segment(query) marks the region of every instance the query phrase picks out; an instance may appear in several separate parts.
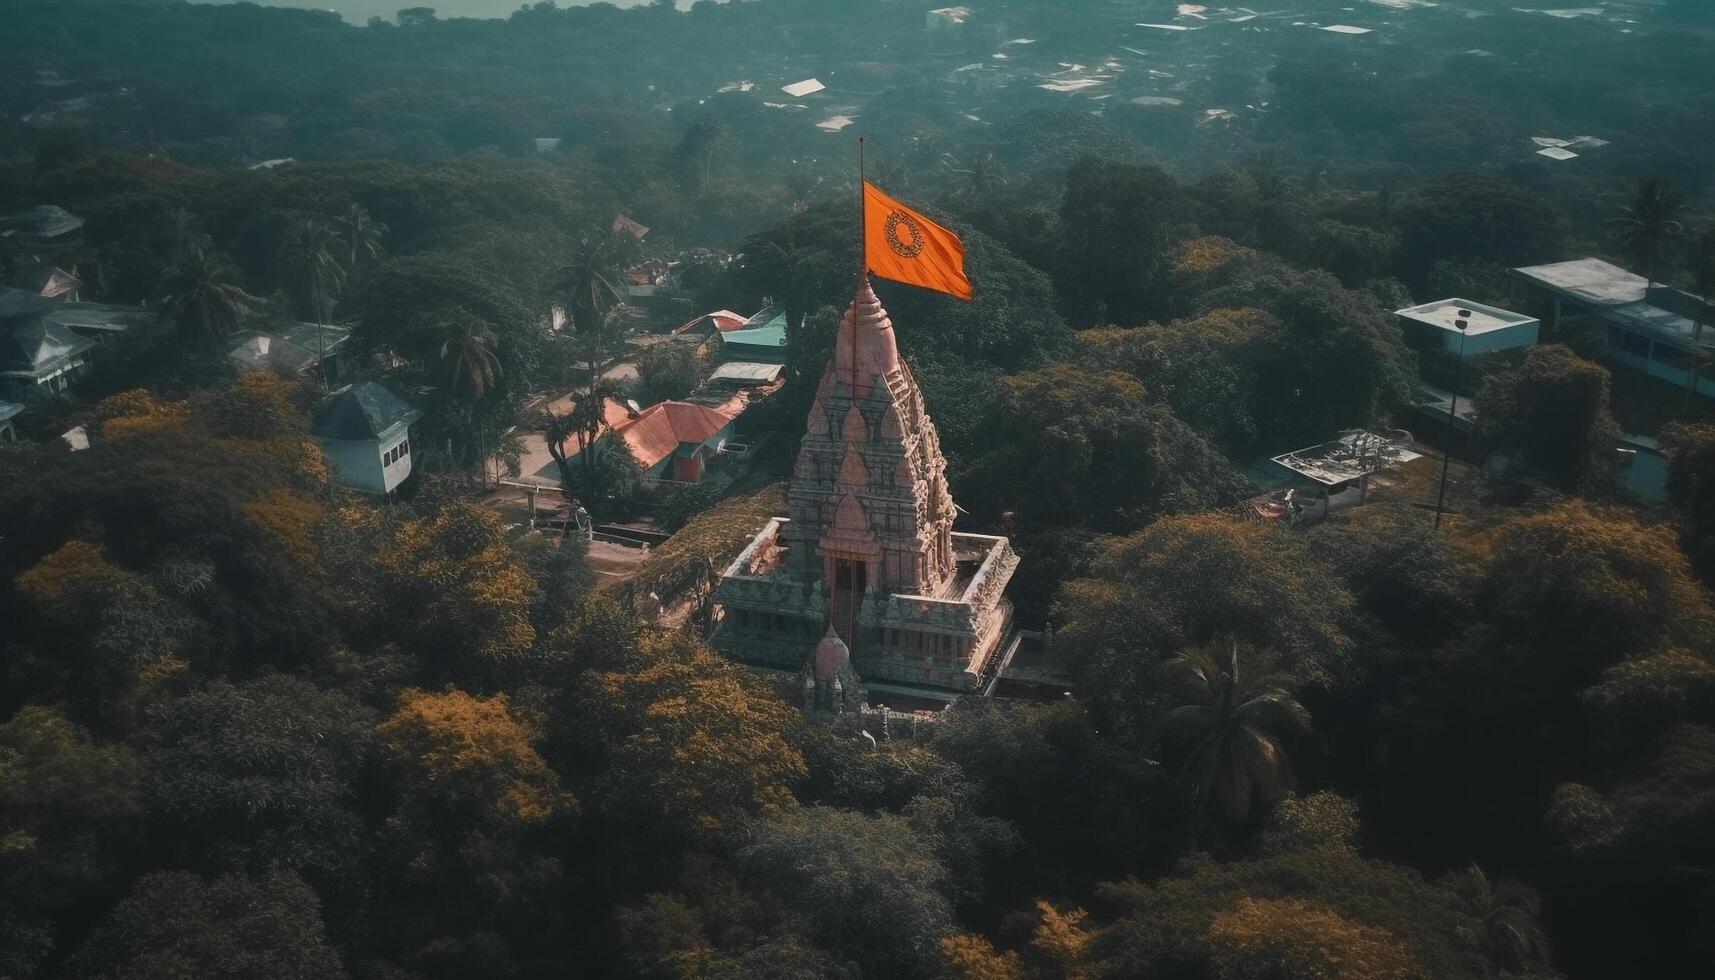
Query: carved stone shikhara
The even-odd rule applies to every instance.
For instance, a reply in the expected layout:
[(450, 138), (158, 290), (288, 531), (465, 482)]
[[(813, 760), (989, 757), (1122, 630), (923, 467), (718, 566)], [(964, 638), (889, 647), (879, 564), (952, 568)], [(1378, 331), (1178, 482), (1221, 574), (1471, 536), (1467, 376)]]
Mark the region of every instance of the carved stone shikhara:
[(787, 495), (788, 517), (772, 519), (726, 571), (715, 597), (720, 621), (711, 642), (739, 662), (796, 672), (830, 627), (849, 646), (852, 666), (866, 680), (951, 693), (981, 688), (1011, 624), (1011, 608), (1003, 592), (1019, 560), (1005, 538), (952, 532), (955, 512), (937, 434), (909, 368), (899, 356), (890, 319), (866, 281), (840, 324), (834, 352), (820, 382)]

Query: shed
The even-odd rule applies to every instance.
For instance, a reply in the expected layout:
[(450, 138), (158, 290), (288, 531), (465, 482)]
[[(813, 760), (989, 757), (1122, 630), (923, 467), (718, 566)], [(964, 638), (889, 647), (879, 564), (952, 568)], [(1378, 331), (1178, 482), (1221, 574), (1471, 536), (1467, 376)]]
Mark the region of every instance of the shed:
[(374, 381), (346, 386), (334, 392), (318, 411), (311, 430), (341, 483), (362, 491), (377, 494), (392, 493), (411, 473), (409, 426), (423, 414)]

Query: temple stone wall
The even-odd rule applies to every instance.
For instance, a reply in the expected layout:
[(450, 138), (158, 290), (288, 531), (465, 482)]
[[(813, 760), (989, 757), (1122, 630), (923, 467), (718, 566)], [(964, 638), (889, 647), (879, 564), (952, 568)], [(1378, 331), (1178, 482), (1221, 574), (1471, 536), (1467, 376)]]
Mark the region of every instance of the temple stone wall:
[(863, 677), (960, 692), (979, 686), (1010, 625), (1010, 608), (1002, 594), (1018, 560), (1004, 538), (953, 534), (954, 509), (937, 432), (907, 365), (899, 358), (891, 321), (866, 281), (841, 322), (834, 353), (823, 373), (787, 494), (788, 518), (771, 521), (727, 572), (716, 595), (721, 619), (713, 640), (717, 648), (742, 661), (782, 669), (797, 669), (823, 632), (831, 628), (850, 645), (851, 663)]

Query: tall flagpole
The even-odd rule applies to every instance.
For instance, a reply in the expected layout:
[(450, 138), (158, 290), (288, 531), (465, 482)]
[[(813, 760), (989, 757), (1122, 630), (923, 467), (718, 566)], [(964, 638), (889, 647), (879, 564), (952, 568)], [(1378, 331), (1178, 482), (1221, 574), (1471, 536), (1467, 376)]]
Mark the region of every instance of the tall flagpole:
[(865, 139), (860, 135), (858, 144), (859, 168), (858, 207), (860, 223), (859, 250), (859, 268), (856, 288), (852, 305), (851, 380), (852, 401), (856, 402), (858, 346), (857, 340), (858, 324), (858, 312), (856, 307), (867, 273), (867, 210), (864, 158)]

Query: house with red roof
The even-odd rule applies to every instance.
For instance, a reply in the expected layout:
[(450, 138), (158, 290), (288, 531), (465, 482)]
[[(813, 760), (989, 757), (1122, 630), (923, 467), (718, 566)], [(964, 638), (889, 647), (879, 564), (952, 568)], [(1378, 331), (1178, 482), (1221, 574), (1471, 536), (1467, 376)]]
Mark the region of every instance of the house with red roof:
[[(701, 480), (709, 463), (732, 437), (737, 415), (746, 406), (743, 400), (734, 399), (718, 407), (675, 401), (662, 402), (638, 411), (612, 399), (604, 406), (605, 424), (602, 436), (611, 435), (624, 441), (639, 470), (640, 476), (678, 482), (697, 482)], [(562, 445), (569, 462), (584, 449), (582, 436), (575, 434)]]

